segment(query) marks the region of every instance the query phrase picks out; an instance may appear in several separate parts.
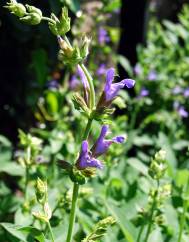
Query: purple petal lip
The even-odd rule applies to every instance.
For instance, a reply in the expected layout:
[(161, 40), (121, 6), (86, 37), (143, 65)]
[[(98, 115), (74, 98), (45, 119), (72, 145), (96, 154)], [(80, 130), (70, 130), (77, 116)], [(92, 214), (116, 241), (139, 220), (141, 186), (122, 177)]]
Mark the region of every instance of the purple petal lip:
[(135, 83), (135, 81), (131, 79), (125, 79), (117, 83), (113, 83), (112, 85), (113, 79), (114, 81), (115, 69), (113, 68), (111, 68), (107, 70), (106, 79), (106, 83), (104, 89), (105, 98), (107, 102), (108, 102), (114, 99), (117, 95), (119, 91), (119, 90), (125, 86), (128, 88), (130, 88), (134, 87)]
[(125, 141), (125, 137), (123, 136), (117, 136), (113, 138), (112, 137), (112, 141), (116, 143), (123, 143)]
[(123, 82), (126, 86), (128, 88), (133, 88), (135, 84), (135, 80), (131, 79), (125, 79), (120, 82)]
[(101, 162), (101, 161), (98, 160), (91, 156), (91, 152), (88, 149), (88, 143), (85, 139), (82, 143), (82, 146), (80, 155), (78, 161), (78, 165), (80, 169), (84, 169), (88, 167), (91, 167), (101, 169), (103, 168), (103, 166)]

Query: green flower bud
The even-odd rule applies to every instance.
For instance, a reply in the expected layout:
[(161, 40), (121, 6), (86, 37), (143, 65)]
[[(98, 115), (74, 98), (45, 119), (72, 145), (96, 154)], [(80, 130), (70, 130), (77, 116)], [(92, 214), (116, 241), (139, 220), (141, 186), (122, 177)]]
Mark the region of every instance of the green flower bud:
[(105, 234), (109, 226), (113, 225), (116, 222), (114, 218), (110, 216), (100, 221), (95, 225), (94, 229), (86, 238), (81, 241), (84, 242), (91, 242), (96, 241), (102, 238)]
[(71, 58), (73, 54), (73, 50), (74, 52), (73, 48), (68, 45), (66, 41), (59, 36), (58, 37), (58, 42), (61, 49), (61, 51), (62, 55), (66, 58)]
[(166, 158), (166, 151), (162, 149), (156, 153), (154, 159), (155, 157), (155, 160), (159, 163), (165, 162)]
[(76, 168), (74, 166), (73, 168), (69, 175), (70, 175), (70, 179), (74, 182), (78, 183), (78, 184), (82, 185), (86, 183), (86, 179), (84, 175), (82, 174), (83, 173)]
[(41, 10), (33, 6), (27, 5), (26, 6), (28, 12), (25, 17), (20, 18), (20, 20), (28, 24), (33, 25), (37, 25), (41, 22), (42, 18), (42, 14)]
[(39, 212), (33, 212), (32, 215), (36, 218), (42, 222), (48, 223), (49, 221), (48, 217), (45, 215)]
[(65, 33), (67, 33), (70, 29), (70, 19), (68, 15), (68, 10), (65, 6), (63, 9), (62, 7), (62, 12), (60, 17), (60, 21), (52, 12), (51, 16), (51, 20), (53, 21), (49, 21), (49, 28), (53, 34), (57, 36), (60, 35), (65, 35)]
[(40, 204), (44, 204), (46, 202), (47, 198), (47, 182), (43, 182), (40, 178), (38, 178), (36, 184), (36, 196), (37, 200)]
[(18, 4), (16, 0), (10, 0), (9, 4), (8, 2), (7, 5), (4, 7), (10, 10), (12, 14), (13, 14), (19, 17), (23, 17), (26, 13), (26, 9), (24, 5), (19, 3)]
[(72, 98), (74, 105), (75, 109), (79, 110), (80, 111), (86, 115), (88, 118), (90, 114), (90, 111), (85, 101), (80, 95), (79, 93), (75, 93), (73, 96), (73, 100)]
[(81, 57), (84, 59), (88, 56), (89, 52), (89, 45), (91, 41), (88, 37), (85, 36), (82, 41), (82, 44), (80, 50)]
[(164, 176), (167, 169), (166, 158), (165, 160), (166, 156), (166, 152), (163, 150), (158, 151), (155, 155), (154, 158), (154, 160), (153, 158), (149, 168), (148, 172), (150, 176), (154, 179), (158, 180), (162, 178)]
[(59, 52), (59, 56), (58, 56), (60, 61), (61, 61), (66, 65), (75, 65), (81, 62), (82, 60), (81, 55), (80, 57), (80, 52), (78, 47), (75, 47), (72, 49), (69, 47), (68, 47), (63, 50), (62, 48)]

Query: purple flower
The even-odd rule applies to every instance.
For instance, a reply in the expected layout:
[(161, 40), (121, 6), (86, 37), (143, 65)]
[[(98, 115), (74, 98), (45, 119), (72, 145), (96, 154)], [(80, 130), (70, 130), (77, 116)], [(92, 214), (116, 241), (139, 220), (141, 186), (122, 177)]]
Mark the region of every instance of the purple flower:
[(102, 162), (97, 159), (93, 158), (91, 153), (88, 148), (88, 143), (85, 139), (82, 143), (81, 152), (79, 158), (77, 162), (77, 165), (78, 169), (82, 169), (80, 170), (90, 167), (101, 169), (103, 168)]
[(181, 117), (186, 118), (189, 116), (189, 114), (185, 109), (183, 106), (181, 106), (178, 108), (178, 112)]
[(53, 80), (48, 81), (47, 84), (48, 89), (55, 90), (53, 89), (58, 89), (60, 85), (59, 84), (57, 80), (51, 79)]
[(147, 89), (143, 87), (144, 88), (141, 88), (140, 92), (138, 97), (140, 97), (138, 98), (144, 97), (149, 95), (149, 90), (147, 90)]
[(152, 81), (156, 80), (157, 76), (157, 74), (155, 70), (151, 70), (148, 75), (148, 80)]
[(174, 101), (173, 105), (174, 109), (178, 112), (181, 117), (186, 118), (189, 116), (189, 114), (182, 105), (181, 107), (178, 101)]
[(107, 29), (105, 29), (101, 27), (100, 26), (98, 33), (98, 41), (100, 45), (102, 45), (108, 42), (109, 42), (110, 39), (106, 30)]
[(173, 88), (172, 93), (174, 94), (178, 94), (182, 93), (183, 90), (182, 89), (180, 86), (175, 86), (177, 87)]
[(107, 71), (106, 65), (102, 63), (102, 65), (101, 63), (98, 69), (97, 68), (96, 74), (99, 76), (104, 75)]
[(189, 97), (189, 88), (186, 88), (184, 91), (184, 97)]
[(142, 72), (141, 66), (138, 64), (136, 64), (133, 70), (135, 75), (137, 76), (141, 74)]
[(105, 138), (107, 135), (109, 127), (108, 125), (103, 125), (101, 131), (100, 135), (96, 142), (93, 146), (91, 150), (92, 150), (92, 153), (94, 157), (97, 157), (101, 155), (106, 153), (109, 147), (112, 143), (123, 143), (125, 140), (126, 139), (122, 136), (117, 136), (109, 140), (105, 139)]
[(135, 84), (135, 81), (131, 79), (125, 79), (117, 83), (112, 84), (113, 80), (114, 80), (114, 76), (115, 72), (114, 68), (110, 68), (107, 72), (106, 77), (106, 83), (104, 89), (105, 98), (106, 102), (108, 102), (114, 99), (117, 95), (120, 89), (125, 87), (126, 86), (128, 88), (133, 88)]
[(77, 75), (72, 75), (71, 79), (69, 81), (69, 86), (71, 90), (72, 90), (76, 89), (80, 82), (78, 78), (77, 79)]

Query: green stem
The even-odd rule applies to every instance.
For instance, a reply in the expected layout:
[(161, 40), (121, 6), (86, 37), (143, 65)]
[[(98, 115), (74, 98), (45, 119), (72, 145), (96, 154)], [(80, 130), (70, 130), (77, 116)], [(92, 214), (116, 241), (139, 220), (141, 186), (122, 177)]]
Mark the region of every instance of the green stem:
[(71, 48), (72, 48), (71, 44), (69, 40), (65, 34), (64, 38), (66, 42), (69, 46)]
[[(186, 218), (186, 214), (188, 205), (188, 201), (185, 197), (184, 199), (183, 206), (183, 212), (181, 216), (181, 219), (179, 231), (178, 242), (181, 242), (182, 240), (182, 235), (185, 223)], [(189, 188), (189, 177), (188, 179), (186, 189), (186, 195)]]
[(80, 64), (80, 66), (85, 74), (89, 84), (90, 90), (90, 109), (92, 110), (94, 108), (95, 104), (95, 92), (93, 83), (93, 79), (89, 72), (85, 66), (84, 64)]
[(89, 134), (93, 119), (88, 119), (87, 125), (83, 136), (82, 140), (86, 140), (88, 138)]
[(76, 209), (77, 201), (79, 190), (79, 184), (75, 183), (74, 184), (72, 198), (72, 203), (70, 216), (69, 225), (67, 237), (66, 242), (70, 242), (72, 239), (72, 235), (75, 221)]
[(56, 22), (50, 18), (46, 17), (42, 17), (42, 20), (50, 22), (54, 24)]
[(55, 242), (53, 232), (49, 221), (48, 220), (47, 224), (50, 234), (50, 235), (52, 242)]
[(144, 222), (141, 227), (137, 238), (137, 242), (140, 242), (141, 236), (143, 232), (144, 228)]
[[(76, 208), (77, 202), (79, 191), (79, 184), (75, 183), (74, 184), (73, 189), (72, 200), (71, 211), (70, 215), (69, 224), (68, 232), (66, 242), (71, 242), (72, 238), (72, 235), (74, 227), (76, 212)], [(88, 119), (88, 122), (85, 130), (84, 135), (82, 140), (84, 140), (88, 138), (90, 131), (93, 119)]]
[(157, 180), (157, 190), (154, 194), (153, 196), (153, 200), (151, 210), (151, 212), (148, 225), (147, 232), (145, 238), (145, 240), (143, 241), (147, 242), (148, 240), (149, 234), (150, 236), (151, 229), (153, 222), (153, 216), (155, 211), (156, 203), (156, 197), (158, 196), (159, 184), (159, 180)]

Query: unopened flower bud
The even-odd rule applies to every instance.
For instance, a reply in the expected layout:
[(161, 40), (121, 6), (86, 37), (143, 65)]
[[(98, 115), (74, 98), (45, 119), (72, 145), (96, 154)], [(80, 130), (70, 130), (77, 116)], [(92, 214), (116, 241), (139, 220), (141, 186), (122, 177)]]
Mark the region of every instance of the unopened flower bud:
[(158, 163), (165, 162), (166, 156), (166, 151), (162, 149), (155, 154), (155, 159)]
[(73, 52), (73, 48), (72, 48), (68, 45), (66, 41), (59, 36), (58, 37), (58, 42), (61, 49), (62, 53), (65, 57), (69, 57), (68, 58), (72, 56)]
[(152, 158), (152, 161), (150, 165), (149, 170), (148, 172), (150, 176), (154, 179), (158, 180), (162, 178), (164, 175), (167, 169), (166, 158), (165, 160), (166, 156), (166, 152), (163, 150), (158, 151), (155, 155), (153, 160)]
[(19, 3), (18, 4), (16, 0), (10, 0), (9, 4), (8, 2), (7, 5), (4, 7), (10, 10), (12, 14), (13, 14), (19, 17), (23, 17), (26, 13), (26, 9), (24, 5)]
[(41, 10), (33, 6), (27, 5), (26, 6), (28, 13), (25, 13), (27, 14), (23, 17), (19, 19), (26, 23), (32, 25), (36, 25), (40, 23), (42, 19), (42, 14)]
[(39, 177), (37, 180), (36, 187), (36, 197), (38, 202), (42, 204), (44, 204), (46, 202), (47, 198), (47, 183), (42, 181)]
[(60, 35), (65, 35), (65, 33), (67, 33), (70, 29), (70, 19), (68, 15), (68, 10), (66, 7), (62, 8), (62, 12), (59, 20), (54, 14), (51, 14), (51, 21), (49, 21), (49, 28), (53, 34), (57, 36)]
[(88, 37), (85, 36), (82, 41), (82, 44), (80, 50), (81, 57), (84, 59), (88, 56), (89, 52), (89, 45), (91, 41)]
[(39, 212), (33, 212), (32, 214), (34, 217), (42, 222), (48, 223), (49, 221), (48, 217), (45, 215)]

